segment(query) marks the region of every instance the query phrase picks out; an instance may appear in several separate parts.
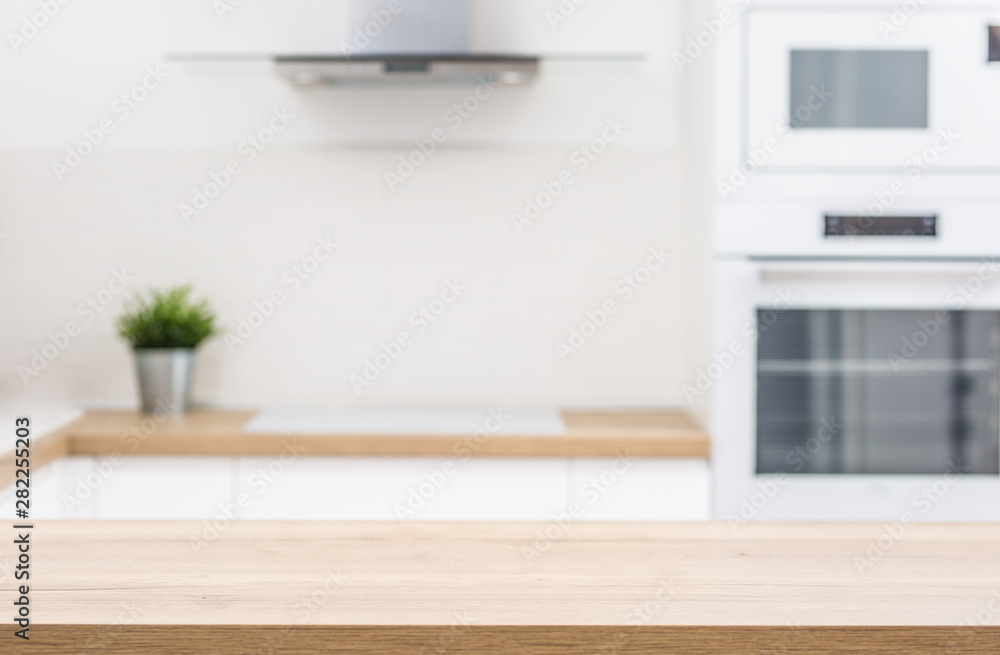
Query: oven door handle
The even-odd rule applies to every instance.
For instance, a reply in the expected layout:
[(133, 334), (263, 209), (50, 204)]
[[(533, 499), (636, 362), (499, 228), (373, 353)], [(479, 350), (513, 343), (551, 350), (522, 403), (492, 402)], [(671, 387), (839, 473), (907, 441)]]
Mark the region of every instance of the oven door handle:
[(814, 262), (762, 262), (759, 267), (761, 281), (767, 283), (813, 282), (820, 283), (867, 282), (904, 282), (908, 283), (928, 281), (940, 282), (969, 280), (976, 278), (983, 282), (989, 282), (1000, 276), (1000, 260), (983, 259), (977, 262), (859, 262), (855, 261), (835, 262), (826, 261)]

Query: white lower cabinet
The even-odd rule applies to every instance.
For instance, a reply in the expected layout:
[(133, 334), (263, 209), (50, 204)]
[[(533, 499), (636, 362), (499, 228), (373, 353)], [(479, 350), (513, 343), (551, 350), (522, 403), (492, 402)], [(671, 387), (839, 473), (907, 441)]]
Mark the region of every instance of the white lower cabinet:
[(581, 520), (600, 521), (693, 521), (708, 520), (710, 515), (710, 474), (708, 461), (698, 459), (626, 458), (622, 459), (573, 459), (570, 464), (574, 504), (578, 504)]
[(115, 459), (108, 458), (70, 457), (56, 463), (63, 465), (61, 503), (65, 518), (96, 519), (142, 519), (159, 520), (210, 519), (233, 497), (235, 461), (227, 457), (126, 456)]
[[(54, 466), (50, 466), (30, 471), (28, 504), (29, 518), (61, 518), (61, 514), (59, 494), (61, 478), (59, 464), (62, 462), (56, 462)], [(0, 491), (0, 503), (4, 516), (15, 517), (15, 512), (18, 508), (16, 490), (25, 488), (21, 486), (9, 486)]]
[(238, 470), (239, 489), (246, 504), (245, 517), (257, 519), (379, 520), (545, 520), (548, 514), (564, 508), (568, 500), (568, 466), (565, 459), (475, 459), (397, 458), (303, 458), (284, 464), (273, 458), (242, 458)]
[[(136, 456), (117, 459), (68, 456), (32, 475), (32, 517), (76, 519), (186, 519), (444, 521), (545, 521), (569, 513), (578, 521), (661, 521), (706, 520), (709, 516), (709, 469), (706, 460), (650, 459), (483, 458), (457, 459), (418, 458), (286, 457), (180, 457)], [(5, 504), (14, 502), (10, 487), (0, 496)]]

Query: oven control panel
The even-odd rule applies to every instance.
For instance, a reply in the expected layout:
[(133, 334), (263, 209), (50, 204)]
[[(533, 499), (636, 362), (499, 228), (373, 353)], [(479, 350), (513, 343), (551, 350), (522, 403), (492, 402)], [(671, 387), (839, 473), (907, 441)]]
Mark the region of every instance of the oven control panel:
[(850, 237), (871, 236), (899, 236), (936, 237), (938, 217), (934, 215), (914, 216), (877, 216), (855, 215), (824, 215), (825, 237), (846, 236)]

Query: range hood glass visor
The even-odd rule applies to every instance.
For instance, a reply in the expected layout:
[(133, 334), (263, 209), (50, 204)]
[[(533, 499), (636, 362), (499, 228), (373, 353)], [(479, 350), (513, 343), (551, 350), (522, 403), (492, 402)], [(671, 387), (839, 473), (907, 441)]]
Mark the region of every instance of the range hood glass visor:
[(348, 39), (350, 54), (366, 56), (389, 55), (416, 55), (463, 54), (469, 52), (470, 9), (468, 0), (351, 0)]

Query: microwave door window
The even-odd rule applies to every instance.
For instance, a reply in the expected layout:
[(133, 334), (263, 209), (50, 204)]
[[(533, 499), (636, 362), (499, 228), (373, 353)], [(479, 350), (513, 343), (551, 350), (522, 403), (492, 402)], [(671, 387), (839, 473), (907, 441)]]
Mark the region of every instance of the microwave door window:
[(798, 129), (926, 129), (928, 125), (928, 96), (929, 74), (928, 52), (924, 50), (791, 50), (790, 55), (789, 98), (789, 120), (792, 127)]
[(1000, 473), (1000, 312), (974, 311), (793, 310), (781, 313), (761, 312), (757, 370), (757, 472), (799, 474), (883, 474), (940, 475), (949, 471), (993, 475)]

